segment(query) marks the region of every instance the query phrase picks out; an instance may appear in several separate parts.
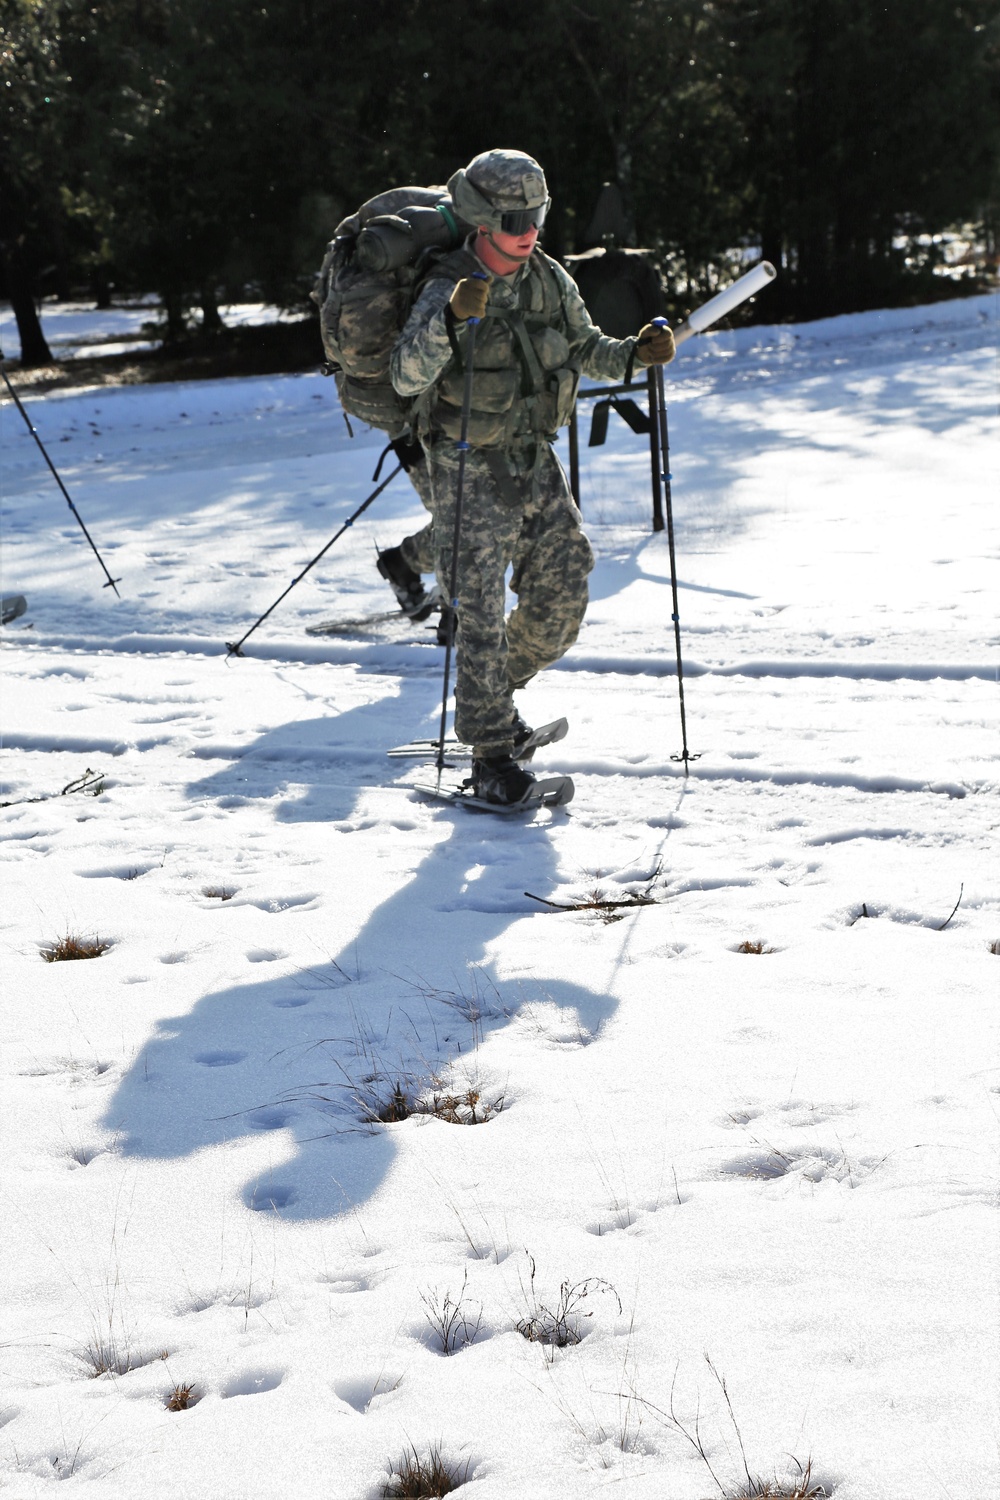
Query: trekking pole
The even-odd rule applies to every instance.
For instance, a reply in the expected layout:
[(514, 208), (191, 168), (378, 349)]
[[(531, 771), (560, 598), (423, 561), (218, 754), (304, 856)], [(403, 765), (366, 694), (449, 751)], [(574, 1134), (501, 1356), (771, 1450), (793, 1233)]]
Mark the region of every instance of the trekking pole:
[(336, 533), (324, 547), (292, 581), (284, 591), (236, 643), (226, 642), (227, 650), (227, 661), (230, 656), (243, 656), (242, 647), (246, 640), (274, 610), (294, 587), (326, 553), (340, 537), (374, 501), (401, 471), (404, 465), (400, 464), (377, 487), (342, 525)]
[(0, 372), (15, 404), (42, 453), (51, 472), (106, 576), (107, 581), (102, 587), (111, 586), (116, 596), (121, 597), (116, 585), (121, 579), (114, 579), (107, 568), (85, 524), (69, 494), (42, 441), (2, 366), (4, 355), (0, 348)]
[[(671, 476), (669, 469), (669, 451), (663, 365), (655, 365), (656, 410), (659, 436), (660, 476), (665, 504), (672, 593), (672, 617), (674, 628), (682, 742), (682, 753), (669, 758), (683, 762), (685, 776), (688, 775), (689, 761), (700, 757), (690, 753), (687, 742), (677, 577), (672, 507)], [(667, 327), (667, 320), (661, 318), (653, 320), (656, 326)]]
[[(436, 765), (439, 783), (445, 765), (444, 751), (447, 705), (449, 692), (451, 660), (458, 605), (458, 572), (466, 458), (469, 450), (468, 433), (472, 398), (473, 364), (476, 334), (480, 319), (471, 317), (467, 321), (469, 330), (465, 358), (465, 375), (459, 440), (456, 445), (459, 457), (456, 490), (456, 507), (450, 577), (441, 714)], [(475, 279), (489, 280), (483, 272), (473, 272)]]

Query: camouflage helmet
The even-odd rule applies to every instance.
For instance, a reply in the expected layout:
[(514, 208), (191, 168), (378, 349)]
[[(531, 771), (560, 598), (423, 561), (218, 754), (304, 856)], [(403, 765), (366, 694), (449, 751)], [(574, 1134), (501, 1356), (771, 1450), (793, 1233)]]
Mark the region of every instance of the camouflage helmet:
[(489, 230), (522, 233), (530, 221), (540, 230), (550, 203), (544, 172), (534, 159), (523, 152), (504, 149), (495, 149), (476, 156), (467, 167), (455, 173), (447, 184), (460, 219), (476, 226), (483, 226)]

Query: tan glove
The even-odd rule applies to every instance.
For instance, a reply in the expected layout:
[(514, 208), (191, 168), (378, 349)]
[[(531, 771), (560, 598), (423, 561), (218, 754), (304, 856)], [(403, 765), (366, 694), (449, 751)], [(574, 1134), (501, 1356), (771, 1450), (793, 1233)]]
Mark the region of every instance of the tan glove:
[(636, 352), (638, 361), (644, 365), (665, 365), (672, 361), (676, 351), (673, 333), (668, 327), (660, 327), (653, 323), (647, 323), (639, 332)]
[(462, 279), (457, 282), (448, 303), (456, 321), (465, 321), (471, 318), (481, 319), (485, 315), (491, 277), (480, 278), (476, 276)]

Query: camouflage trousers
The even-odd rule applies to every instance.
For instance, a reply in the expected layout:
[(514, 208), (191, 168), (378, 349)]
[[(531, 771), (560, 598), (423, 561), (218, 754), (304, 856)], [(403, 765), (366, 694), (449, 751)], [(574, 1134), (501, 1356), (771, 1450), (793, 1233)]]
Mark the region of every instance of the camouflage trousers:
[[(536, 465), (509, 458), (510, 477), (498, 481), (485, 456), (473, 450), (467, 458), (459, 555), (456, 699), (456, 734), (460, 741), (473, 745), (476, 757), (512, 753), (513, 692), (563, 655), (576, 639), (588, 604), (588, 575), (595, 561), (564, 473), (549, 444), (542, 444)], [(458, 475), (457, 456), (449, 443), (429, 451), (437, 578), (446, 599), (449, 595)], [(513, 569), (510, 587), (519, 602), (505, 620), (505, 577), (508, 566)]]
[[(436, 551), (434, 542), (433, 525), (432, 521), (415, 534), (405, 537), (399, 545), (405, 561), (419, 574), (432, 574), (436, 569)], [(414, 463), (406, 473), (425, 507), (432, 512), (431, 482), (429, 468), (425, 458), (421, 458), (418, 462)]]

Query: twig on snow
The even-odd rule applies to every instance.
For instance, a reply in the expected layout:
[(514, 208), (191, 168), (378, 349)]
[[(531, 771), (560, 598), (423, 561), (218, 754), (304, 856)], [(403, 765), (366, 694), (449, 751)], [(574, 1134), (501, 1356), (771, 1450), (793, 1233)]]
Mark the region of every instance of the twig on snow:
[(961, 883), (960, 889), (960, 893), (955, 905), (947, 919), (936, 930), (943, 931), (949, 924), (959, 908), (964, 892), (964, 882)]
[(59, 792), (47, 793), (32, 797), (14, 799), (0, 803), (0, 808), (23, 804), (35, 803), (79, 792), (87, 792), (95, 796), (99, 795), (103, 790), (103, 773), (87, 768), (83, 775), (70, 782)]

